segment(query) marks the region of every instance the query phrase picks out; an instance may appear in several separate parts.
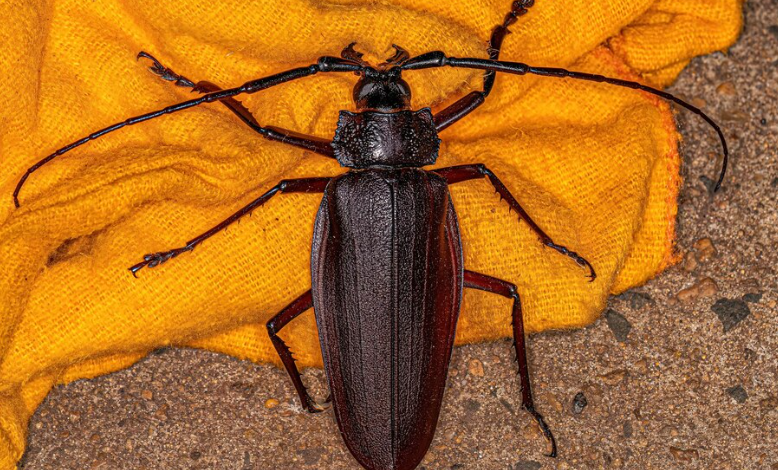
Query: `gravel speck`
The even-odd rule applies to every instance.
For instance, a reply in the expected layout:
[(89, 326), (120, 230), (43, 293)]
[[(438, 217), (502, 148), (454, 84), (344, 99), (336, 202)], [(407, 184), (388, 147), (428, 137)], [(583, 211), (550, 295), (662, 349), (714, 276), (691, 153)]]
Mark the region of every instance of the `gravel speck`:
[(772, 25), (768, 27), (768, 31), (778, 40), (778, 25)]
[(583, 392), (578, 392), (575, 396), (573, 400), (573, 404), (572, 408), (574, 414), (581, 414), (586, 406), (587, 406), (588, 402)]
[(317, 464), (325, 453), (324, 449), (320, 447), (316, 447), (314, 448), (309, 448), (298, 450), (297, 454), (302, 460), (306, 465), (313, 465)]
[(750, 309), (746, 303), (743, 300), (722, 298), (716, 301), (716, 302), (711, 308), (723, 324), (725, 334), (739, 323), (750, 315)]
[(631, 438), (633, 434), (633, 427), (631, 422), (629, 421), (625, 421), (623, 425), (623, 429), (622, 433), (625, 438)]
[(542, 468), (541, 463), (534, 461), (520, 461), (515, 465), (514, 470), (538, 470)]
[(699, 457), (698, 451), (694, 449), (684, 449), (672, 446), (670, 446), (669, 450), (672, 456), (677, 460), (681, 462), (690, 462), (695, 459)]
[(733, 399), (738, 403), (742, 404), (746, 401), (748, 397), (747, 393), (743, 387), (738, 385), (726, 389), (726, 393)]
[(618, 342), (625, 342), (632, 327), (629, 321), (620, 313), (609, 308), (605, 313), (605, 317), (608, 325)]
[(648, 305), (656, 303), (649, 294), (642, 292), (628, 291), (616, 297), (628, 302), (630, 307), (637, 310), (641, 309)]

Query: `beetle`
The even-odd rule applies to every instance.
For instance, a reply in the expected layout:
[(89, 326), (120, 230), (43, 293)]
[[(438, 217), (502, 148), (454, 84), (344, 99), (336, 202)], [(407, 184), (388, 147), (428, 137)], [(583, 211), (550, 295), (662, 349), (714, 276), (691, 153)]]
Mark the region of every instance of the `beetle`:
[[(209, 102), (221, 102), (261, 136), (335, 159), (348, 171), (338, 176), (283, 180), (234, 214), (179, 248), (145, 255), (142, 261), (128, 268), (134, 277), (143, 267), (154, 268), (200, 244), (280, 193), (323, 193), (315, 222), (311, 255), (311, 287), (267, 322), (267, 330), (305, 410), (317, 413), (324, 408), (307, 393), (290, 350), (278, 334), (290, 321), (312, 308), (315, 315), (333, 411), (347, 448), (361, 465), (370, 469), (413, 469), (422, 460), (433, 438), (446, 381), (463, 289), (478, 289), (512, 299), (513, 339), (522, 391), (522, 407), (534, 418), (548, 441), (552, 458), (557, 452), (554, 436), (532, 400), (520, 298), (515, 284), (464, 268), (458, 221), (447, 186), (484, 177), (544, 244), (586, 269), (591, 282), (596, 276), (594, 267), (583, 256), (553, 241), (531, 218), (491, 169), (480, 163), (425, 171), (437, 159), (440, 141), (437, 134), (477, 109), (492, 91), (497, 72), (588, 80), (641, 90), (674, 102), (701, 116), (718, 132), (725, 153), (716, 189), (720, 187), (726, 171), (728, 153), (725, 138), (717, 124), (697, 108), (668, 93), (634, 82), (597, 75), (499, 60), (500, 49), (509, 27), (533, 5), (533, 0), (514, 1), (502, 24), (495, 26), (489, 44), (489, 59), (450, 57), (438, 50), (413, 57), (395, 44), (395, 54), (377, 67), (366, 63), (350, 43), (338, 57), (323, 56), (313, 64), (247, 82), (242, 86), (223, 90), (208, 81), (196, 83), (166, 67), (145, 51), (137, 56), (151, 61), (151, 71), (168, 81), (201, 92), (203, 96), (116, 123), (60, 149), (28, 168), (13, 192), (14, 206), (19, 207), (19, 193), (28, 177), (51, 160), (87, 142), (124, 127)], [(234, 97), (319, 73), (354, 72), (359, 78), (352, 91), (356, 112), (342, 111), (333, 140), (324, 139), (262, 124)], [(444, 66), (485, 70), (482, 87), (435, 114), (428, 108), (411, 109), (411, 89), (402, 78), (402, 72)]]

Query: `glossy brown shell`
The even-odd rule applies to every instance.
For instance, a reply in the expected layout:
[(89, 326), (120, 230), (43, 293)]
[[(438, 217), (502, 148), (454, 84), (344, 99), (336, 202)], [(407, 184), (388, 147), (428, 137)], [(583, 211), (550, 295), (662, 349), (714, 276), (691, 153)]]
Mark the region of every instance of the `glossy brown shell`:
[(331, 180), (316, 219), (312, 255), (312, 285), (315, 315), (336, 418), (346, 444), (358, 461), (368, 469), (414, 469), (425, 455), (434, 434), (443, 395), (461, 299), (463, 279), (462, 255), (458, 225), (445, 180), (436, 174), (419, 169), (405, 169), (353, 171)]

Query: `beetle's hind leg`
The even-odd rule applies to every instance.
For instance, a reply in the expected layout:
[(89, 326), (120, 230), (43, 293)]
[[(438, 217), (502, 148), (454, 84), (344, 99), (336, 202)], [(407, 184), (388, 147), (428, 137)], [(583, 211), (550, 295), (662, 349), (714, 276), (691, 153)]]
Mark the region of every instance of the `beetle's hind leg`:
[[(308, 394), (307, 390), (302, 381), (300, 373), (296, 365), (292, 354), (289, 348), (277, 334), (285, 326), (296, 317), (313, 307), (312, 292), (308, 290), (268, 321), (266, 325), (270, 338), (284, 365), (294, 385), (300, 399), (302, 407), (309, 412), (314, 413), (322, 411), (325, 409), (322, 405), (318, 403)], [(329, 402), (329, 397), (325, 402)]]
[[(228, 97), (219, 100), (247, 125), (267, 139), (284, 143), (303, 148), (332, 158), (334, 153), (329, 140), (323, 139), (313, 136), (304, 135), (290, 130), (269, 126), (262, 126), (248, 109), (240, 102), (232, 97)], [(200, 81), (196, 83), (166, 67), (150, 54), (142, 51), (137, 55), (138, 59), (143, 58), (150, 60), (152, 64), (148, 69), (164, 80), (169, 81), (180, 87), (191, 88), (193, 92), (206, 93), (221, 91), (220, 87), (208, 81)]]
[(523, 318), (520, 299), (515, 285), (511, 283), (489, 276), (471, 271), (464, 271), (464, 287), (477, 289), (496, 294), (513, 299), (512, 318), (514, 347), (516, 352), (516, 358), (518, 365), (522, 391), (522, 407), (531, 414), (538, 424), (551, 447), (549, 457), (556, 457), (556, 442), (550, 429), (543, 419), (542, 415), (535, 410), (532, 396), (526, 352)]

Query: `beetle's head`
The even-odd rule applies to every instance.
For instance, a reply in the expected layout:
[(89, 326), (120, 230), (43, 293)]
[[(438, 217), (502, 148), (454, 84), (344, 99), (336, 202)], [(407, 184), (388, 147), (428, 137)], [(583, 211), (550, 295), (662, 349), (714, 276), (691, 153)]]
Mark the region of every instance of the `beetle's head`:
[(410, 109), (411, 90), (408, 84), (402, 80), (399, 67), (393, 67), (387, 70), (378, 70), (371, 68), (367, 68), (354, 87), (353, 96), (358, 111), (393, 112)]
[(403, 49), (393, 44), (396, 54), (377, 67), (372, 67), (362, 59), (362, 54), (354, 50), (352, 43), (343, 50), (341, 56), (346, 59), (364, 67), (359, 73), (360, 77), (353, 90), (353, 98), (358, 111), (374, 111), (388, 113), (410, 109), (411, 90), (409, 86), (401, 77), (401, 64), (409, 58), (409, 54)]

